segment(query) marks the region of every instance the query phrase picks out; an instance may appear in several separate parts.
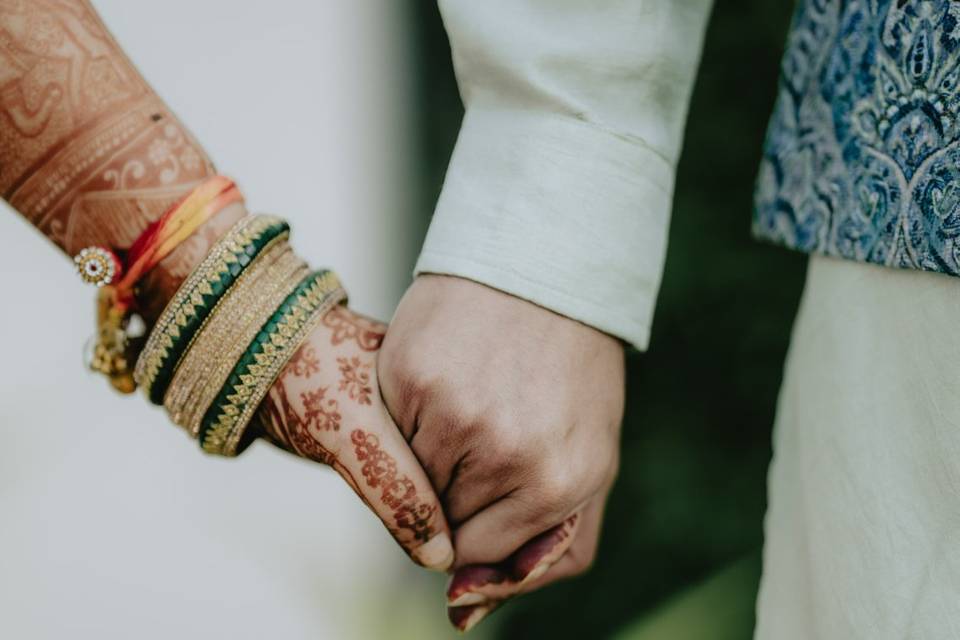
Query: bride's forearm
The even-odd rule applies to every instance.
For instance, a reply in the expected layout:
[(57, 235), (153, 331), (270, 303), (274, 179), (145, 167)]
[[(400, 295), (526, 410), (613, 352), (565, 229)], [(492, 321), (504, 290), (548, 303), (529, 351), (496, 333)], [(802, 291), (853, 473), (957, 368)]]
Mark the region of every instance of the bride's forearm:
[[(209, 155), (146, 82), (108, 31), (89, 0), (33, 0), (29, 2), (0, 1), (0, 193), (8, 203), (70, 257), (86, 246), (101, 245), (120, 250), (128, 248), (154, 220), (203, 180), (216, 173)], [(182, 282), (213, 245), (247, 211), (242, 204), (230, 204), (148, 274), (137, 291), (140, 310), (150, 322), (156, 318)]]
[[(35, 0), (20, 2), (2, 0), (0, 14), (0, 195), (69, 256), (94, 243), (124, 250), (174, 202), (202, 180), (214, 174), (214, 165), (205, 151), (136, 70), (87, 0)], [(145, 283), (152, 302), (168, 298), (215, 238), (244, 212), (236, 206), (169, 256)]]
[[(0, 0), (0, 195), (69, 256), (90, 245), (103, 245), (116, 250), (126, 249), (173, 204), (215, 172), (212, 160), (131, 64), (87, 0)], [(327, 311), (261, 405), (270, 440), (303, 457), (333, 465), (380, 518), (416, 562), (444, 571), (454, 559), (448, 529), (431, 484), (377, 394), (374, 362), (385, 328), (338, 306)], [(137, 283), (136, 300), (148, 323), (156, 318), (184, 280), (214, 244), (247, 210), (239, 203), (224, 208)], [(286, 335), (272, 322), (271, 347)], [(253, 424), (246, 435), (264, 436), (261, 424)], [(119, 370), (120, 388), (126, 388), (126, 371)], [(289, 317), (301, 318), (304, 308), (298, 305)], [(218, 379), (215, 384), (220, 392), (231, 382)], [(250, 379), (253, 365), (243, 375)], [(227, 398), (245, 398), (239, 392)]]

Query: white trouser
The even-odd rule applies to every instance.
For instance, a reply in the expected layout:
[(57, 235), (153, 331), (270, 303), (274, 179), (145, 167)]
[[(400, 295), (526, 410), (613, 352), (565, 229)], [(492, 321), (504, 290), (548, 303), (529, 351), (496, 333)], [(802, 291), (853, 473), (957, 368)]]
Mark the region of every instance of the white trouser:
[(960, 637), (960, 278), (916, 271), (890, 269), (813, 256), (787, 362), (774, 434), (774, 458), (769, 476), (770, 504), (765, 524), (764, 570), (758, 603), (757, 640), (861, 639), (934, 640)]

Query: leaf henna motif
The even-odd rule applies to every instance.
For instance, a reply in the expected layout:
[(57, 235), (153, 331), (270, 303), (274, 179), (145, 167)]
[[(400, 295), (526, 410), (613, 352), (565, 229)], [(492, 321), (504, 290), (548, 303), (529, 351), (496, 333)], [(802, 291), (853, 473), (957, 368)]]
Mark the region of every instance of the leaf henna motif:
[(269, 436), (280, 446), (302, 457), (320, 462), (332, 466), (336, 465), (336, 458), (333, 453), (316, 440), (310, 433), (307, 423), (299, 415), (289, 401), (282, 377), (270, 391), (267, 399), (260, 411), (261, 420)]
[(361, 349), (367, 351), (375, 351), (380, 348), (384, 338), (384, 333), (380, 324), (349, 312), (344, 306), (340, 305), (332, 309), (325, 314), (322, 321), (324, 325), (333, 330), (333, 334), (331, 338), (331, 344), (335, 346), (347, 341), (355, 340)]
[(371, 363), (362, 363), (358, 357), (346, 358), (336, 358), (341, 375), (338, 389), (342, 391), (346, 390), (350, 398), (363, 405), (371, 405), (371, 399), (372, 389), (370, 385), (370, 371)]
[(356, 428), (351, 433), (351, 440), (354, 445), (357, 459), (363, 463), (362, 472), (368, 487), (381, 489), (381, 500), (392, 509), (396, 528), (410, 531), (416, 541), (425, 541), (429, 539), (432, 531), (431, 525), (438, 506), (425, 503), (419, 500), (415, 485), (407, 476), (398, 473), (396, 463), (392, 456), (381, 449), (378, 437)]
[(304, 422), (306, 428), (312, 426), (321, 431), (339, 431), (341, 418), (337, 400), (333, 398), (326, 398), (327, 387), (320, 387), (315, 390), (301, 393), (301, 399), (305, 407)]
[(301, 377), (309, 379), (313, 373), (319, 372), (319, 360), (316, 353), (316, 349), (311, 344), (304, 344), (297, 350), (288, 363), (284, 375), (288, 373), (297, 377)]

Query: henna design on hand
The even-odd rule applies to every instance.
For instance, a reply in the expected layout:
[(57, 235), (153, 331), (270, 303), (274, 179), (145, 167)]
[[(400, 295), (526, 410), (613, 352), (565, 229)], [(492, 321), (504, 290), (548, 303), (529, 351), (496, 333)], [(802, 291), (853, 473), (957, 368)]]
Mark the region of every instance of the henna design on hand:
[(367, 485), (372, 488), (381, 488), (381, 500), (394, 510), (395, 525), (398, 529), (410, 531), (415, 540), (425, 541), (432, 536), (432, 523), (438, 506), (420, 502), (414, 483), (404, 475), (398, 475), (395, 459), (381, 449), (379, 439), (375, 435), (367, 433), (361, 429), (354, 429), (351, 433), (351, 440), (354, 445), (356, 458), (363, 463), (362, 472)]
[(327, 387), (320, 387), (312, 391), (302, 393), (301, 398), (305, 411), (303, 423), (308, 427), (313, 426), (318, 430), (329, 431), (339, 431), (340, 427), (341, 416), (337, 400), (332, 398), (326, 398)]
[(301, 457), (332, 466), (337, 465), (336, 456), (319, 442), (310, 434), (308, 426), (289, 401), (282, 376), (268, 393), (267, 398), (259, 410), (260, 421), (269, 438), (277, 445)]
[(309, 379), (313, 373), (319, 372), (319, 360), (316, 353), (316, 349), (310, 343), (304, 343), (295, 353), (287, 365), (286, 372), (297, 377), (301, 377)]
[[(314, 347), (307, 341), (297, 349), (271, 389), (258, 412), (260, 421), (269, 439), (279, 446), (299, 456), (332, 466), (337, 462), (332, 452), (311, 436), (306, 420), (301, 418), (289, 400), (285, 382), (288, 377), (308, 378), (314, 373), (319, 371), (319, 361)], [(337, 428), (338, 430), (340, 417), (337, 413)]]
[(346, 358), (341, 356), (337, 361), (341, 375), (339, 390), (348, 392), (349, 398), (363, 405), (371, 405), (371, 395), (373, 390), (370, 385), (370, 373), (371, 363), (362, 363), (358, 357)]
[[(300, 398), (304, 408), (303, 418), (298, 414), (289, 401), (285, 381), (290, 376), (307, 379), (314, 373), (319, 372), (319, 360), (312, 345), (305, 343), (295, 352), (272, 388), (278, 397), (274, 403), (280, 405), (278, 412), (283, 418), (280, 432), (271, 434), (282, 442), (309, 447), (303, 438), (311, 439), (309, 431), (311, 427), (319, 431), (339, 431), (342, 417), (339, 411), (339, 404), (336, 399), (327, 397), (328, 387), (319, 387), (313, 390), (301, 392)], [(326, 461), (328, 455), (322, 455), (322, 461)], [(281, 440), (278, 436), (284, 436)]]
[(507, 600), (524, 592), (530, 584), (544, 575), (569, 550), (580, 515), (575, 512), (563, 522), (527, 542), (510, 557), (500, 563), (464, 566), (457, 570), (452, 577), (447, 590), (448, 606), (448, 616), (452, 624), (460, 630), (465, 631), (472, 627)]
[(570, 537), (579, 518), (579, 513), (575, 513), (559, 524), (526, 543), (512, 556), (501, 563), (465, 566), (456, 571), (448, 586), (447, 595), (449, 601), (454, 602), (466, 593), (494, 585), (507, 585), (503, 595), (509, 596), (511, 590), (516, 590), (526, 581), (538, 578), (546, 566), (553, 564), (567, 547)]
[(341, 305), (330, 310), (323, 318), (323, 325), (332, 329), (331, 344), (335, 346), (350, 340), (355, 340), (361, 349), (367, 351), (377, 351), (382, 344), (385, 332), (383, 325), (353, 313)]
[[(372, 360), (368, 364), (353, 342), (355, 335), (340, 350), (329, 345), (331, 331), (319, 326), (312, 335), (295, 353), (268, 394), (267, 407), (260, 412), (268, 436), (277, 444), (300, 456), (319, 461), (332, 466), (381, 520), (393, 536), (416, 562), (427, 564), (437, 559), (426, 560), (416, 554), (422, 545), (436, 537), (438, 524), (443, 522), (442, 511), (425, 478), (418, 479), (413, 455), (406, 460), (398, 449), (396, 458), (388, 445), (407, 447), (400, 433), (392, 434), (377, 428), (395, 429), (376, 393), (376, 381)], [(339, 376), (336, 382), (331, 379), (333, 371), (319, 360), (327, 357), (338, 362)], [(379, 328), (373, 321), (365, 321), (364, 327)], [(345, 434), (341, 429), (342, 425), (351, 427)], [(363, 428), (354, 428), (357, 423), (369, 425)], [(323, 374), (310, 379), (319, 370)]]

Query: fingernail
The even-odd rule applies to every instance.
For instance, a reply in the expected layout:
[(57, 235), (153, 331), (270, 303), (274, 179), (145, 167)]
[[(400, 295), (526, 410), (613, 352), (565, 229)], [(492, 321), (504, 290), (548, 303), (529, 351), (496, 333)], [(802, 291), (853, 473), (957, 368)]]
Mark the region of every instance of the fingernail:
[(448, 606), (453, 607), (457, 607), (481, 604), (487, 601), (486, 596), (475, 592), (465, 592), (452, 600), (448, 601)]
[(462, 607), (448, 609), (448, 617), (451, 623), (461, 632), (465, 633), (471, 630), (489, 614), (493, 607), (489, 605), (490, 606)]
[(454, 558), (454, 550), (449, 537), (447, 533), (440, 533), (419, 547), (412, 551), (412, 555), (415, 561), (427, 568), (439, 571), (445, 571), (453, 564)]
[(462, 631), (463, 633), (467, 633), (476, 626), (484, 619), (486, 618), (492, 609), (492, 607), (486, 606), (482, 606), (476, 608), (473, 612), (467, 619)]
[[(551, 556), (569, 536), (569, 528), (576, 519), (567, 519), (569, 520), (550, 529), (527, 543), (515, 557), (512, 573), (515, 581), (520, 582), (528, 582), (542, 575), (557, 558)], [(532, 575), (539, 571), (538, 575)]]
[(488, 585), (504, 583), (508, 576), (497, 568), (485, 565), (470, 565), (458, 569), (451, 578), (447, 591), (448, 604), (452, 606), (466, 595), (476, 595), (474, 590)]
[(544, 561), (539, 564), (522, 579), (521, 583), (527, 583), (532, 582), (544, 575), (549, 569), (552, 563)]

